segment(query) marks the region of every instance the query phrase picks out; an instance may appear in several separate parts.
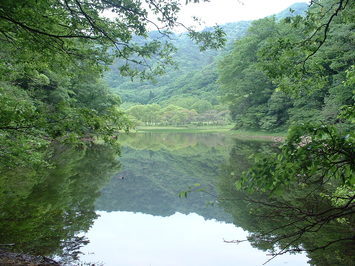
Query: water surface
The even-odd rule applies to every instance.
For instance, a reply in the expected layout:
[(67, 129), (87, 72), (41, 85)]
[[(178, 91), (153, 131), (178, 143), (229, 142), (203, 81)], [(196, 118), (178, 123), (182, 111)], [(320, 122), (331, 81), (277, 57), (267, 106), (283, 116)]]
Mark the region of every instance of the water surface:
[[(245, 242), (238, 244), (224, 242), (235, 240), (245, 240), (250, 232), (256, 232), (261, 228), (271, 226), (267, 219), (256, 219), (252, 214), (250, 204), (234, 200), (239, 196), (234, 187), (234, 177), (250, 167), (250, 155), (275, 148), (269, 143), (241, 141), (225, 135), (213, 134), (148, 134), (125, 135), (121, 137), (121, 148), (98, 144), (85, 147), (74, 147), (62, 145), (55, 145), (48, 151), (49, 165), (38, 165), (31, 163), (10, 170), (3, 169), (0, 178), (0, 244), (9, 251), (54, 257), (66, 265), (76, 265), (85, 262), (107, 265), (123, 265), (127, 266), (150, 265), (260, 265), (271, 257), (257, 243), (252, 243), (256, 248)], [(268, 265), (307, 265), (307, 258), (304, 254), (280, 256), (271, 261)], [(187, 197), (179, 197), (184, 190)]]
[[(239, 166), (241, 170), (249, 166), (247, 157), (252, 153), (270, 146), (270, 143), (238, 141), (227, 136), (215, 134), (173, 134), (139, 134), (132, 136), (125, 136), (122, 140), (122, 156), (120, 160), (122, 167), (101, 192), (101, 196), (96, 201), (97, 212), (100, 216), (86, 235), (91, 242), (81, 250), (85, 255), (81, 256), (83, 261), (101, 262), (105, 265), (243, 265), (260, 265), (270, 258), (267, 253), (254, 248), (247, 242), (238, 244), (224, 242), (234, 240), (245, 240), (248, 233), (234, 225), (232, 215), (226, 212), (218, 201), (218, 197), (223, 179), (223, 169), (236, 142), (241, 143)], [(286, 255), (272, 260), (268, 265), (307, 265), (307, 258), (303, 255)], [(192, 189), (186, 198), (178, 198), (179, 192)]]

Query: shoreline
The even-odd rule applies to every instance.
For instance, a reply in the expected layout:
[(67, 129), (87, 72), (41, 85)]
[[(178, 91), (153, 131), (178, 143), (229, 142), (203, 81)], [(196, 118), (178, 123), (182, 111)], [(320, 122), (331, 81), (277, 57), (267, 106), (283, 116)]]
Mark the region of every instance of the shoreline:
[(29, 255), (29, 254), (11, 252), (3, 249), (0, 249), (0, 264), (3, 265), (34, 265), (32, 266), (39, 265), (43, 265), (41, 266), (48, 265), (55, 265), (60, 266), (61, 264), (54, 260), (44, 256)]
[(140, 126), (133, 130), (129, 133), (175, 133), (188, 133), (192, 134), (205, 133), (215, 133), (228, 135), (234, 137), (241, 139), (250, 140), (264, 140), (278, 142), (282, 142), (285, 140), (287, 133), (286, 131), (280, 132), (253, 131), (251, 130), (233, 130), (233, 126), (209, 126), (193, 127), (183, 126), (179, 127), (175, 126)]

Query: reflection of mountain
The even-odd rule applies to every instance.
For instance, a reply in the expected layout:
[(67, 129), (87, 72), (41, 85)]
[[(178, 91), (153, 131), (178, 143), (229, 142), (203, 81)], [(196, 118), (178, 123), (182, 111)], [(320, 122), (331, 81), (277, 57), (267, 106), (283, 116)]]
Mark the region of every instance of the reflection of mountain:
[(183, 134), (138, 134), (133, 137), (125, 138), (121, 161), (123, 169), (118, 175), (125, 177), (124, 181), (114, 177), (106, 188), (102, 191), (102, 195), (97, 202), (97, 209), (108, 211), (125, 211), (140, 212), (162, 216), (168, 216), (176, 212), (187, 213), (195, 212), (207, 218), (215, 218), (219, 220), (229, 220), (229, 216), (216, 206), (206, 205), (210, 201), (216, 200), (213, 196), (200, 192), (190, 193), (187, 199), (178, 197), (179, 192), (187, 190), (189, 186), (199, 183), (205, 187), (207, 191), (213, 192), (213, 187), (219, 174), (219, 166), (225, 162), (229, 151), (223, 142), (226, 138), (217, 135)]
[[(108, 211), (125, 211), (140, 212), (162, 216), (167, 216), (179, 212), (187, 214), (193, 212), (197, 213), (207, 218), (213, 218), (224, 221), (230, 221), (230, 217), (216, 205), (212, 206), (206, 204), (216, 198), (204, 192), (194, 192), (188, 195), (187, 199), (178, 197), (178, 193), (197, 183), (201, 184), (209, 192), (215, 194), (214, 188), (220, 173), (220, 166), (225, 163), (229, 154), (227, 146), (233, 139), (223, 136), (208, 134), (204, 135), (200, 134), (141, 134), (135, 139), (130, 139), (126, 142), (130, 147), (124, 146), (121, 161), (124, 169), (117, 176), (125, 176), (124, 180), (113, 178), (108, 186), (102, 191), (102, 195), (97, 202), (97, 209)], [(131, 148), (136, 147), (140, 149)]]

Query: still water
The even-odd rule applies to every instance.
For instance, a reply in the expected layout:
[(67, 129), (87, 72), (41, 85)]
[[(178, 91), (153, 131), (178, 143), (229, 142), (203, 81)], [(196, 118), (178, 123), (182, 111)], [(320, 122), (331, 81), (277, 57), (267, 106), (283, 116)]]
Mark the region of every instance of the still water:
[[(261, 265), (270, 258), (267, 253), (254, 248), (246, 241), (239, 244), (224, 242), (226, 241), (246, 239), (248, 233), (233, 224), (233, 218), (217, 201), (219, 190), (223, 181), (223, 168), (230, 155), (231, 150), (236, 140), (226, 136), (213, 134), (141, 134), (134, 136), (126, 136), (122, 140), (121, 168), (104, 188), (96, 202), (96, 209), (99, 216), (86, 236), (91, 242), (81, 249), (81, 261), (101, 263), (105, 265), (222, 265)], [(284, 255), (274, 259), (267, 265), (307, 265), (306, 255)], [(270, 144), (241, 142), (240, 156), (246, 156)], [(193, 191), (185, 198), (178, 198), (179, 192), (188, 190), (191, 185)], [(239, 160), (241, 170), (248, 167), (247, 158)], [(203, 191), (196, 191), (201, 187)]]
[[(59, 260), (65, 265), (79, 265), (83, 263), (95, 263), (95, 265), (121, 265), (125, 266), (156, 265), (195, 265), (261, 265), (270, 258), (267, 252), (251, 246), (246, 240), (238, 244), (225, 242), (235, 240), (245, 240), (251, 231), (257, 231), (259, 226), (270, 226), (267, 220), (255, 219), (250, 210), (252, 206), (235, 200), (237, 196), (230, 173), (240, 173), (251, 165), (249, 155), (273, 148), (270, 143), (242, 141), (224, 135), (212, 134), (170, 134), (139, 134), (122, 136), (120, 148), (103, 145), (94, 145), (84, 149), (65, 146), (54, 146), (50, 153), (50, 166), (30, 165), (3, 173), (0, 177), (0, 244), (13, 252), (50, 256)], [(286, 255), (275, 258), (266, 265), (308, 265), (306, 254)], [(187, 198), (178, 196), (182, 191), (186, 192)]]
[[(87, 236), (91, 242), (82, 250), (86, 255), (82, 256), (84, 261), (95, 262), (101, 262), (105, 265), (151, 265), (164, 266), (199, 265), (223, 265), (227, 266), (238, 265), (261, 265), (269, 258), (266, 253), (253, 248), (246, 242), (238, 245), (224, 242), (223, 239), (229, 240), (234, 239), (246, 239), (246, 232), (230, 223), (213, 220), (207, 220), (195, 213), (186, 214), (176, 213), (168, 217), (156, 216), (142, 213), (124, 212), (103, 212), (99, 211), (100, 218), (96, 220), (92, 229), (88, 232)], [(267, 265), (307, 265), (307, 259), (301, 255), (285, 255), (274, 260)]]

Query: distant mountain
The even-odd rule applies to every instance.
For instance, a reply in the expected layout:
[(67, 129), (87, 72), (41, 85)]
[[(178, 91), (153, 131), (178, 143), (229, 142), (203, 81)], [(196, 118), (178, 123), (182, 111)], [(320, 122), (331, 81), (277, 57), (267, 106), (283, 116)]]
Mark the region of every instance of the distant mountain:
[[(220, 105), (218, 98), (218, 88), (216, 83), (217, 77), (216, 65), (219, 57), (222, 56), (232, 48), (234, 41), (243, 37), (246, 33), (252, 21), (238, 21), (240, 22), (228, 23), (221, 26), (227, 35), (227, 45), (220, 51), (212, 50), (201, 52), (196, 44), (193, 43), (186, 33), (174, 35), (171, 42), (178, 49), (173, 58), (179, 68), (168, 68), (165, 75), (156, 78), (156, 82), (136, 80), (132, 82), (130, 78), (120, 76), (118, 69), (118, 61), (109, 68), (111, 69), (105, 75), (105, 79), (112, 91), (120, 95), (126, 107), (135, 104), (143, 104), (158, 103), (162, 105), (175, 104), (185, 108), (183, 98), (187, 97), (198, 100), (202, 99), (210, 102), (214, 108), (224, 109)], [(303, 15), (309, 6), (305, 3), (296, 3), (283, 11), (275, 15), (278, 20), (288, 16)], [(152, 32), (151, 36), (157, 33)]]
[[(306, 12), (308, 8), (308, 4), (304, 2), (300, 2), (292, 5), (288, 8), (275, 15), (276, 18), (278, 19), (282, 19), (287, 17), (301, 15), (301, 16), (305, 15)], [(292, 9), (292, 13), (291, 11)]]

